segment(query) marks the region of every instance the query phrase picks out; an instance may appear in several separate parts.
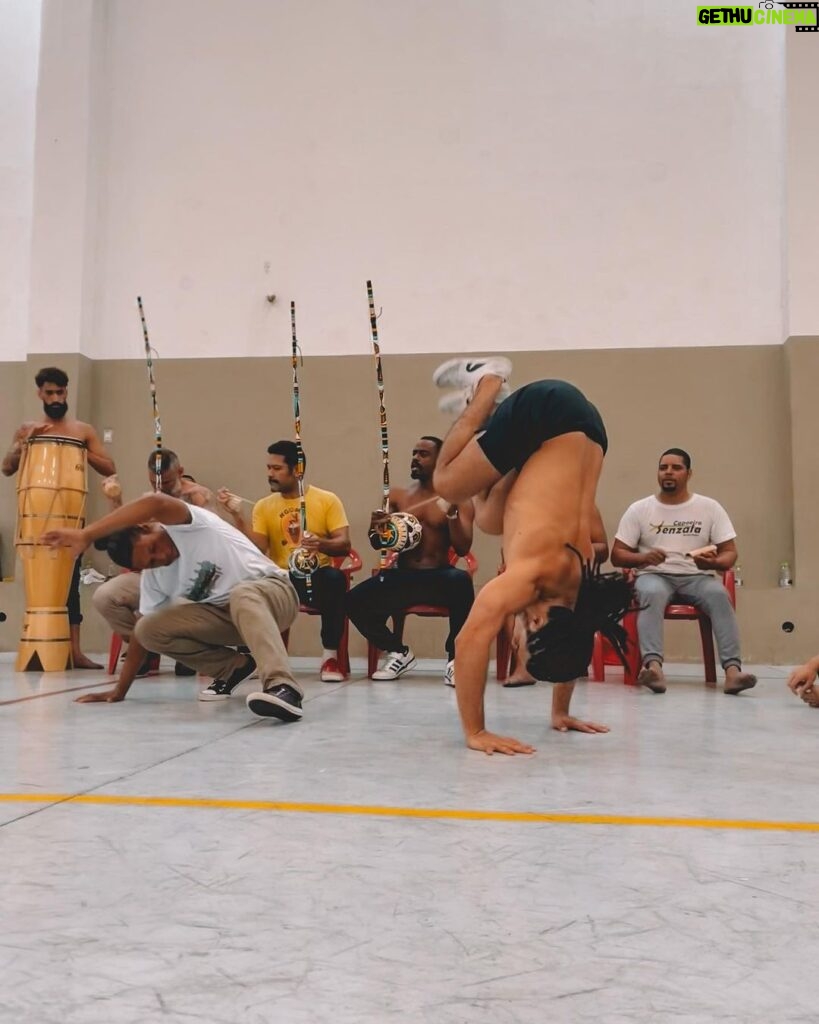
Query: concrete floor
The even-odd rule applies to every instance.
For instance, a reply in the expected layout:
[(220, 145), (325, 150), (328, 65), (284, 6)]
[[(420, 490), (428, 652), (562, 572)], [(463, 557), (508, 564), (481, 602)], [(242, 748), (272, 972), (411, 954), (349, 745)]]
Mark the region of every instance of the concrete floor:
[(122, 705), (78, 705), (72, 698), (101, 682), (101, 673), (15, 674), (12, 655), (0, 655), (0, 978), (0, 1021), (18, 1024), (191, 1024), (389, 1024), (504, 1024), (658, 1022), (818, 1022), (819, 714), (789, 696), (783, 668), (762, 669), (759, 687), (735, 699), (702, 685), (692, 668), (670, 667), (672, 682), (664, 697), (611, 682), (579, 685), (574, 710), (612, 727), (608, 735), (557, 734), (547, 729), (548, 686), (488, 690), (489, 725), (538, 745), (534, 757), (490, 758), (464, 749), (453, 696), (435, 673), (388, 683), (323, 684), (307, 672), (304, 722), (286, 726), (253, 718), (240, 698), (208, 705), (195, 700), (198, 680), (176, 679), (169, 664), (158, 678), (137, 681)]

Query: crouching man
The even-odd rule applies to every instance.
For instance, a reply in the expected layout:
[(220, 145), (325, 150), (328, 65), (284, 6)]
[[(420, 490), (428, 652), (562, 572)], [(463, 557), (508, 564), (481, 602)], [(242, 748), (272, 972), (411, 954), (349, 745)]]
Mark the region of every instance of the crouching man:
[[(302, 690), (292, 674), (282, 636), (298, 615), (298, 598), (288, 574), (263, 555), (247, 538), (213, 513), (160, 493), (140, 497), (80, 530), (55, 530), (43, 535), (43, 543), (70, 548), (77, 558), (93, 543), (124, 569), (141, 570), (139, 617), (119, 678), (112, 690), (80, 696), (78, 702), (117, 702), (123, 700), (147, 651), (164, 654), (212, 678), (225, 697), (258, 667), (263, 690), (247, 696), (248, 708), (257, 715), (289, 722), (302, 718)], [(247, 645), (250, 656), (237, 651), (234, 645)]]

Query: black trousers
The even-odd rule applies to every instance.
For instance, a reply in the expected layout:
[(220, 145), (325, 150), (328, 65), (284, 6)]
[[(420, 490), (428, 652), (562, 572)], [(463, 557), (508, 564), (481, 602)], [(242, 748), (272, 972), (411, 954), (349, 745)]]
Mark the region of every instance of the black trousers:
[(474, 590), (471, 576), (464, 570), (449, 567), (440, 569), (387, 569), (382, 576), (376, 575), (354, 587), (347, 596), (347, 612), (350, 619), (363, 636), (381, 650), (391, 652), (402, 650), (404, 646), (387, 626), (387, 619), (396, 612), (415, 604), (426, 604), (443, 606), (449, 610), (450, 631), (445, 645), (449, 661), (453, 659), (455, 640), (467, 617), (474, 601)]
[(306, 580), (291, 573), (290, 578), (297, 592), (301, 603), (308, 604), (320, 612), (321, 618), (321, 639), (323, 647), (328, 650), (337, 650), (343, 632), (345, 616), (345, 601), (347, 590), (347, 579), (345, 573), (331, 566), (323, 566), (311, 574), (311, 595), (309, 601)]
[(75, 562), (67, 603), (68, 620), (70, 625), (78, 625), (83, 621), (83, 617), (81, 613), (80, 592), (79, 593), (81, 560), (78, 558)]

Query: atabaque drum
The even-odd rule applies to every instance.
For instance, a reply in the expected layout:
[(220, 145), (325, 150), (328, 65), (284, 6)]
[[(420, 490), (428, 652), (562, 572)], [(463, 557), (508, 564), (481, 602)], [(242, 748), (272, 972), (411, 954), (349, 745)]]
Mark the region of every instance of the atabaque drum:
[(66, 528), (78, 529), (84, 526), (87, 489), (87, 464), (85, 444), (77, 439), (46, 435), (31, 437), (25, 446), (18, 473), (18, 511), (15, 544), (23, 566), (26, 604), (16, 670), (60, 671), (71, 667), (71, 638), (66, 606), (74, 565), (74, 557), (68, 549), (46, 547), (40, 541), (42, 535), (50, 530)]

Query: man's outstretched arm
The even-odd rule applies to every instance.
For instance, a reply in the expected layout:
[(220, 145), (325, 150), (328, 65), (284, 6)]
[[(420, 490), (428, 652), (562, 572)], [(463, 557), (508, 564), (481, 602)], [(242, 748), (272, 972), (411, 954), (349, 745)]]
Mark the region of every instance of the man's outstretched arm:
[(53, 547), (68, 547), (78, 557), (96, 540), (123, 529), (152, 521), (167, 525), (183, 525), (191, 522), (190, 507), (184, 501), (159, 493), (145, 495), (123, 505), (82, 529), (58, 529), (43, 534), (40, 542)]
[(491, 644), (504, 622), (507, 614), (521, 610), (534, 599), (534, 586), (522, 580), (518, 573), (508, 571), (484, 586), (478, 595), (467, 620), (456, 639), (455, 664), (455, 680), (458, 705), (467, 746), (490, 754), (497, 752), (506, 754), (532, 753), (534, 748), (514, 738), (497, 735), (486, 730), (484, 714), (484, 693)]

